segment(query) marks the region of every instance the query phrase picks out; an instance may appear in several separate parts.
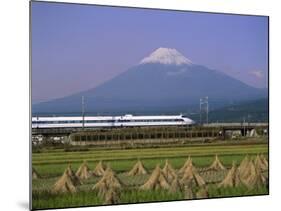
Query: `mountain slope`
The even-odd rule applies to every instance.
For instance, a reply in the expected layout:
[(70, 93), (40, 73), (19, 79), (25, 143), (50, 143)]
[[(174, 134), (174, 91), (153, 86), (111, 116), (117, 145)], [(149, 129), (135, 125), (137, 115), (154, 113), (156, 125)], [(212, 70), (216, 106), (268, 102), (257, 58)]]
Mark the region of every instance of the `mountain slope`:
[[(269, 118), (268, 113), (268, 98), (264, 98), (262, 99), (254, 100), (236, 104), (217, 109), (211, 110), (209, 113), (209, 122), (243, 122), (245, 118), (246, 123), (247, 122), (268, 122)], [(192, 114), (188, 115), (194, 120), (199, 123), (200, 119), (199, 113), (195, 113), (197, 114)], [(203, 123), (204, 122), (206, 117), (205, 114), (202, 114)]]
[(203, 66), (194, 64), (188, 59), (187, 59), (174, 49), (167, 49), (159, 48), (148, 57), (143, 59), (140, 63), (114, 78), (95, 88), (79, 93), (59, 99), (48, 102), (41, 103), (33, 106), (33, 113), (40, 113), (49, 112), (53, 113), (64, 112), (81, 112), (81, 96), (85, 97), (87, 111), (98, 112), (102, 113), (107, 112), (150, 111), (159, 109), (168, 112), (177, 107), (187, 107), (197, 105), (200, 97), (209, 96), (210, 100), (219, 105), (224, 105), (230, 102), (257, 99), (266, 96), (266, 90), (258, 89), (249, 86), (229, 76), (218, 71), (209, 69)]

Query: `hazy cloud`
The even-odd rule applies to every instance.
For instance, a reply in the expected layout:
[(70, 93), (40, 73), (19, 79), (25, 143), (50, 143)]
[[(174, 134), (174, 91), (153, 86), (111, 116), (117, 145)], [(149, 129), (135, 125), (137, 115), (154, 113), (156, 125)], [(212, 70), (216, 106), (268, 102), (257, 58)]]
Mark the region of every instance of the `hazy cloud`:
[(249, 73), (254, 76), (259, 79), (265, 78), (263, 77), (265, 76), (263, 71), (259, 70), (256, 70)]

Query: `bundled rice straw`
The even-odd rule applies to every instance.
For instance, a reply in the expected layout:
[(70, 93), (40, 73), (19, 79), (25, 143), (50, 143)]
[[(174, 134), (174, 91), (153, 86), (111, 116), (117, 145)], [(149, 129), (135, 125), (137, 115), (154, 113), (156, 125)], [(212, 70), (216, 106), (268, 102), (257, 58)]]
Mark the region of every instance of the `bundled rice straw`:
[(262, 174), (260, 167), (257, 168), (256, 165), (254, 165), (252, 160), (250, 161), (249, 162), (247, 171), (245, 171), (242, 178), (241, 179), (244, 185), (248, 187), (250, 189), (255, 187), (256, 186), (260, 187), (261, 186), (266, 183), (266, 179), (265, 178)]
[(250, 175), (255, 174), (255, 166), (252, 160), (249, 159), (247, 163), (245, 161), (245, 164), (240, 168), (238, 168), (239, 174), (240, 177), (242, 181), (247, 179)]
[(105, 193), (104, 200), (104, 204), (117, 204), (120, 200), (120, 192), (117, 190), (113, 188), (111, 188)]
[(54, 185), (52, 189), (52, 192), (55, 193), (64, 193), (68, 192), (72, 193), (76, 192), (76, 188), (72, 180), (72, 179), (68, 173), (68, 172), (67, 168), (64, 172), (64, 173)]
[(241, 181), (238, 170), (235, 164), (235, 162), (233, 162), (232, 165), (232, 167), (228, 172), (226, 176), (222, 182), (217, 186), (221, 187), (236, 187), (241, 184)]
[(190, 156), (189, 156), (182, 168), (178, 171), (179, 174), (183, 174), (187, 168), (191, 165), (192, 165), (192, 160)]
[(71, 179), (74, 185), (75, 186), (83, 184), (82, 183), (78, 177), (76, 176), (71, 167), (71, 165), (69, 165), (66, 170), (67, 173)]
[(104, 197), (108, 190), (112, 189), (117, 190), (117, 189), (121, 189), (123, 184), (121, 182), (115, 174), (111, 169), (112, 168), (108, 167), (105, 172), (102, 178), (94, 185), (92, 189), (94, 190), (98, 190), (99, 195)]
[(159, 166), (158, 164), (156, 167), (149, 178), (140, 188), (140, 189), (145, 190), (154, 190), (162, 188), (165, 189), (169, 189), (170, 187), (170, 186), (165, 177), (162, 171)]
[(192, 187), (186, 186), (185, 185), (184, 194), (184, 199), (192, 199), (196, 198), (196, 197), (191, 188)]
[(90, 170), (86, 162), (87, 161), (84, 161), (77, 171), (76, 174), (77, 177), (82, 180), (85, 179), (87, 179), (91, 177), (92, 176), (90, 172)]
[(163, 167), (162, 171), (167, 180), (170, 181), (175, 180), (173, 179), (177, 178), (177, 176), (174, 169), (170, 164), (168, 161), (169, 160), (166, 160), (164, 168)]
[(93, 172), (94, 175), (97, 176), (103, 176), (105, 172), (106, 168), (106, 164), (105, 166), (102, 161), (100, 161), (95, 168)]
[(41, 178), (41, 177), (36, 170), (32, 167), (32, 179), (36, 179)]
[(218, 157), (218, 155), (216, 155), (215, 158), (214, 162), (213, 162), (209, 168), (206, 169), (209, 170), (213, 170), (217, 171), (221, 170), (225, 170), (226, 168), (223, 166)]
[(144, 168), (143, 163), (139, 160), (134, 166), (128, 173), (127, 175), (129, 176), (142, 175), (147, 174), (147, 170)]
[(208, 198), (209, 196), (209, 195), (208, 191), (206, 187), (202, 187), (204, 188), (200, 188), (196, 194), (196, 198), (199, 199)]
[(248, 165), (250, 160), (248, 155), (247, 154), (240, 164), (238, 168), (239, 171), (242, 172), (246, 169), (247, 169)]
[(193, 185), (191, 184), (195, 183), (195, 185), (201, 187), (205, 185), (206, 184), (204, 180), (199, 174), (196, 169), (193, 165), (189, 165), (185, 170), (182, 177), (180, 181), (181, 184), (188, 185)]
[(266, 164), (267, 160), (266, 162), (262, 161), (262, 159), (258, 154), (255, 159), (255, 163), (254, 161), (255, 165), (255, 167), (261, 170), (262, 171), (264, 171), (268, 169), (268, 164)]
[(262, 153), (260, 157), (262, 162), (267, 169), (268, 169), (268, 162), (264, 155)]
[(178, 179), (176, 175), (171, 182), (169, 191), (172, 193), (174, 193), (182, 190), (182, 188)]

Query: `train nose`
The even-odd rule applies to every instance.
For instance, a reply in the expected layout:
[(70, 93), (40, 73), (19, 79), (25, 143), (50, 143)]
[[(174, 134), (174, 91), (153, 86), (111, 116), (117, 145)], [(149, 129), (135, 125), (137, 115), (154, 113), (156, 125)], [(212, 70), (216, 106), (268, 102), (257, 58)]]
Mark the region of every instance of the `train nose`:
[(195, 124), (196, 122), (193, 120), (187, 118), (186, 117), (185, 122), (187, 122), (191, 124)]
[(188, 118), (184, 118), (184, 122), (188, 123), (189, 124), (195, 124), (195, 121), (192, 120)]

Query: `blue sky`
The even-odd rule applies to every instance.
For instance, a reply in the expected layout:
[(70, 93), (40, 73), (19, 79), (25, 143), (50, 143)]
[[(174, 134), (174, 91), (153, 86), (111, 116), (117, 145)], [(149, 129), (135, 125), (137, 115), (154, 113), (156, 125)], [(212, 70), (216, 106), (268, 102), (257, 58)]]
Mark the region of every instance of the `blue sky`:
[(204, 13), (122, 8), (84, 5), (53, 3), (32, 2), (32, 101), (36, 102), (50, 100), (95, 87), (125, 71), (130, 67), (137, 64), (145, 57), (159, 47), (175, 48), (194, 63), (203, 65), (221, 71), (255, 87), (267, 87), (268, 57), (267, 59), (268, 39), (267, 30), (268, 26), (267, 17), (230, 15)]

